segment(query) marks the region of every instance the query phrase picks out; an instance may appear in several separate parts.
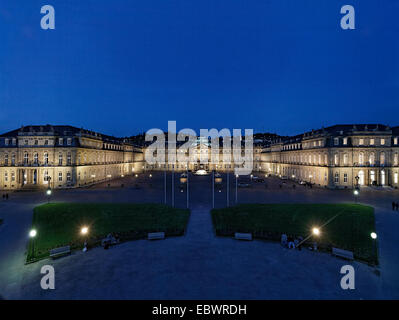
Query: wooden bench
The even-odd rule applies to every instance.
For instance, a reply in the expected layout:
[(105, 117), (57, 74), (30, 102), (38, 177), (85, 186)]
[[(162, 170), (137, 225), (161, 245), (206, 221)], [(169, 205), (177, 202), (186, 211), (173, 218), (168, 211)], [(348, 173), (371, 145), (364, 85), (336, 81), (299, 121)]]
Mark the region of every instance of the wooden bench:
[(240, 240), (244, 240), (251, 241), (252, 239), (252, 234), (250, 233), (235, 233), (235, 239)]
[(148, 233), (148, 238), (146, 239), (151, 240), (155, 240), (164, 239), (165, 237), (165, 233), (163, 232), (156, 232), (152, 233)]
[(334, 248), (333, 246), (332, 250), (332, 254), (339, 257), (350, 260), (354, 260), (354, 256), (352, 251), (342, 250), (344, 249)]
[(51, 258), (55, 258), (68, 254), (70, 254), (70, 246), (63, 246), (65, 247), (61, 247), (53, 249), (50, 250), (50, 256)]

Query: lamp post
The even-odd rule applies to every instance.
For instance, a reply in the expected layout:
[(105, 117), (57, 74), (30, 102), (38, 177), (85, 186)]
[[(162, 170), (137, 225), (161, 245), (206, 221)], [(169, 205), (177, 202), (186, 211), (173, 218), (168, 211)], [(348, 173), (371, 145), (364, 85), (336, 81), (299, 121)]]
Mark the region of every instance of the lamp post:
[(32, 229), (31, 231), (30, 229), (29, 236), (32, 240), (32, 258), (34, 258), (34, 238), (36, 237), (37, 233), (38, 232), (34, 229)]
[(188, 163), (187, 161), (186, 169), (186, 173), (187, 177), (186, 186), (187, 190), (186, 191), (186, 203), (187, 201), (186, 205), (188, 209), (189, 207), (189, 174), (188, 167)]
[(227, 207), (229, 207), (229, 173), (227, 170), (227, 186), (226, 195)]
[(214, 202), (215, 204), (214, 196), (215, 198), (214, 191), (214, 181), (215, 183), (214, 178), (215, 180), (214, 175), (214, 170), (212, 170), (212, 208), (214, 208)]
[(374, 247), (375, 252), (378, 258), (377, 243), (377, 234), (375, 232), (371, 232), (370, 236), (372, 239)]
[(235, 201), (237, 205), (238, 202), (238, 185), (237, 187), (238, 183), (238, 174), (235, 175), (236, 180), (235, 178), (236, 182), (235, 195)]
[(81, 234), (84, 238), (85, 242), (84, 241), (84, 246), (83, 250), (84, 252), (87, 251), (87, 237), (89, 230), (89, 228), (85, 226), (84, 225), (81, 229)]
[(357, 203), (357, 198), (359, 194), (359, 190), (355, 189), (353, 193), (354, 195), (355, 203)]
[(48, 187), (48, 190), (47, 188), (46, 192), (48, 203), (50, 203), (50, 197), (52, 193), (52, 191), (50, 187)]

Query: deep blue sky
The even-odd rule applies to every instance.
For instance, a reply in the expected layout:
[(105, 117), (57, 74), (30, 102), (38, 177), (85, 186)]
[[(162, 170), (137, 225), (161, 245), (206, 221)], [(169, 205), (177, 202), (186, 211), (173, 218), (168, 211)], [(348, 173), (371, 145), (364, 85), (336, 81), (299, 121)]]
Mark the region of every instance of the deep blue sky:
[[(256, 131), (268, 131), (288, 135), (339, 123), (376, 122), (399, 126), (399, 103), (399, 1), (273, 0), (124, 0), (68, 0), (25, 1), (1, 0), (0, 5), (0, 133), (28, 124), (69, 124), (119, 136), (130, 135), (153, 128), (166, 128), (167, 120), (177, 120), (178, 129), (189, 127), (199, 132), (199, 128), (252, 128)], [(45, 31), (40, 28), (40, 7), (45, 4), (54, 5), (56, 13), (56, 31)], [(343, 31), (340, 27), (340, 7), (346, 4), (354, 5), (356, 12), (356, 30)]]

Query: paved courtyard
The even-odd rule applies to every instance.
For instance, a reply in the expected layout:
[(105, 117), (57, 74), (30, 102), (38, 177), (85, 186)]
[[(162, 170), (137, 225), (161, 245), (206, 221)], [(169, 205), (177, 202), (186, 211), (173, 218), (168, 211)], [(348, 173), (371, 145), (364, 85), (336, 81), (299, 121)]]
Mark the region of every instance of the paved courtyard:
[[(96, 248), (85, 253), (76, 251), (70, 256), (54, 260), (49, 259), (24, 266), (28, 230), (31, 222), (33, 206), (47, 201), (42, 192), (14, 192), (8, 201), (0, 201), (0, 216), (5, 222), (0, 228), (0, 295), (6, 299), (362, 299), (399, 299), (399, 253), (396, 246), (399, 241), (397, 229), (399, 222), (399, 213), (391, 211), (390, 204), (393, 200), (399, 201), (399, 192), (395, 190), (362, 190), (358, 201), (375, 207), (376, 213), (381, 275), (376, 275), (373, 268), (358, 262), (353, 263), (356, 273), (356, 290), (345, 291), (340, 288), (340, 269), (346, 262), (326, 254), (283, 249), (278, 243), (259, 241), (244, 242), (214, 236), (209, 210), (212, 206), (211, 176), (190, 177), (190, 208), (192, 212), (185, 236), (156, 241), (139, 240), (124, 243), (107, 250)], [(141, 174), (138, 178), (128, 177), (119, 180), (101, 184), (85, 189), (55, 191), (51, 201), (88, 202), (164, 202), (163, 174)], [(329, 190), (314, 188), (310, 189), (288, 182), (280, 187), (279, 179), (267, 178), (268, 189), (261, 182), (248, 189), (238, 189), (238, 202), (288, 203), (317, 203), (354, 202), (353, 193), (348, 190)], [(47, 264), (53, 265), (56, 273), (56, 290), (45, 291), (40, 288), (40, 267)], [(186, 207), (186, 193), (179, 190), (177, 174), (175, 175), (175, 206)], [(226, 184), (220, 191), (216, 188), (215, 207), (226, 206)], [(234, 179), (231, 175), (230, 203), (234, 205), (235, 199)], [(169, 172), (167, 183), (167, 201), (171, 203), (171, 176)]]

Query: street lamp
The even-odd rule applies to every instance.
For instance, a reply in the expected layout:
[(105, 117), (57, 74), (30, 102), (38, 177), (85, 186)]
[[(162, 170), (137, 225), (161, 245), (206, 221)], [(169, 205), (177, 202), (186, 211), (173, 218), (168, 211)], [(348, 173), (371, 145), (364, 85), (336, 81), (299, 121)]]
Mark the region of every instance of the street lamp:
[(88, 231), (88, 227), (82, 227), (81, 230), (81, 234), (83, 235), (87, 235)]
[(377, 242), (377, 234), (375, 232), (371, 232), (370, 236), (372, 239), (374, 246), (374, 250), (376, 254), (377, 258), (378, 257)]
[(315, 226), (312, 230), (313, 235), (318, 236), (320, 235), (320, 229), (316, 227)]
[(50, 197), (52, 193), (52, 191), (50, 187), (48, 187), (47, 191), (46, 189), (47, 200), (48, 198), (48, 203), (50, 203)]
[(38, 232), (34, 229), (31, 229), (29, 233), (29, 236), (32, 240), (32, 258), (34, 258), (34, 238), (36, 237), (37, 233)]
[(359, 194), (359, 192), (356, 188), (353, 193), (354, 194), (355, 202), (356, 204), (357, 202), (357, 198)]
[(87, 237), (89, 230), (89, 228), (85, 226), (84, 225), (81, 229), (81, 233), (85, 238), (84, 246), (83, 251), (86, 252), (87, 250)]

